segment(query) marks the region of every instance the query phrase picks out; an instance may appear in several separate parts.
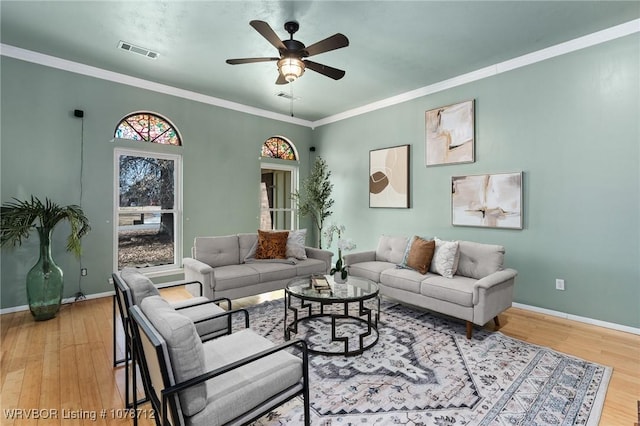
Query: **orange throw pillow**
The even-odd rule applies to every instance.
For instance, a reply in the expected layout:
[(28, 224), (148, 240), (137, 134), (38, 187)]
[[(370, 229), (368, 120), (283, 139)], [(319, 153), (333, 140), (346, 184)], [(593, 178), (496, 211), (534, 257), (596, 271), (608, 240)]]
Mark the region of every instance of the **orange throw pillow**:
[(416, 236), (411, 246), (407, 261), (407, 266), (425, 275), (429, 269), (435, 250), (435, 240), (427, 240), (417, 237)]
[(286, 259), (286, 246), (289, 232), (287, 231), (279, 232), (258, 230), (258, 239), (255, 257), (257, 259)]

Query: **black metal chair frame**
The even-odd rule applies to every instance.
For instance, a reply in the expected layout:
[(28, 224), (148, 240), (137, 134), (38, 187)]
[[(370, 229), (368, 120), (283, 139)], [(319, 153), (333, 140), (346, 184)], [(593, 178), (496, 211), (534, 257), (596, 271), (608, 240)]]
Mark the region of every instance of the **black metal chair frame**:
[[(131, 306), (133, 306), (133, 298), (129, 286), (121, 279), (117, 273), (113, 273), (112, 278), (115, 290), (112, 312), (113, 316), (113, 350), (114, 368), (121, 364), (125, 364), (125, 408), (129, 409), (133, 407), (135, 402), (142, 403), (147, 401), (147, 396), (138, 401), (132, 401), (130, 398), (130, 374), (134, 375), (131, 382), (135, 383), (135, 368), (129, 369), (132, 356), (132, 350), (133, 346), (132, 342), (133, 336), (129, 322), (128, 313)], [(123, 358), (117, 359), (116, 348), (116, 303), (117, 305), (124, 332), (125, 341), (124, 345), (125, 353)], [(225, 301), (227, 305), (226, 311), (231, 312), (231, 301), (227, 298), (219, 298), (214, 300), (205, 301), (178, 308), (177, 310), (190, 308), (196, 306), (212, 303), (218, 304)], [(200, 295), (202, 295), (202, 283), (195, 281), (181, 281), (158, 285), (159, 290), (169, 288), (183, 286), (187, 284), (199, 284), (200, 288)], [(229, 315), (227, 325), (227, 333), (231, 332), (231, 318)], [(134, 390), (131, 396), (135, 400), (136, 391)]]
[[(220, 368), (210, 371), (186, 381), (174, 385), (161, 390), (162, 401), (159, 400), (151, 382), (148, 366), (140, 333), (144, 333), (149, 342), (154, 346), (155, 352), (160, 365), (167, 365), (168, 359), (161, 342), (157, 340), (156, 335), (148, 329), (150, 325), (139, 308), (134, 306), (130, 311), (134, 336), (134, 359), (140, 364), (147, 395), (156, 414), (156, 424), (160, 426), (183, 425), (182, 417), (176, 402), (179, 392), (245, 365), (280, 351), (295, 348), (301, 352), (303, 364), (303, 386), (299, 391), (283, 399), (278, 399), (279, 394), (263, 403), (263, 408), (255, 412), (251, 419), (244, 421), (243, 425), (253, 422), (274, 408), (300, 395), (303, 397), (304, 413), (304, 426), (310, 426), (309, 382), (308, 377), (308, 352), (306, 342), (301, 339), (292, 340), (257, 353)], [(169, 383), (169, 373), (166, 368), (161, 370), (163, 383)], [(249, 327), (248, 311), (241, 309), (245, 314), (245, 328)], [(239, 424), (235, 418), (226, 425), (232, 425)], [(231, 315), (231, 312), (216, 315), (216, 316)], [(286, 389), (280, 394), (285, 394), (291, 389)], [(134, 425), (137, 425), (137, 418), (134, 416)], [(133, 408), (137, 413), (137, 403)], [(141, 320), (144, 316), (145, 320)]]

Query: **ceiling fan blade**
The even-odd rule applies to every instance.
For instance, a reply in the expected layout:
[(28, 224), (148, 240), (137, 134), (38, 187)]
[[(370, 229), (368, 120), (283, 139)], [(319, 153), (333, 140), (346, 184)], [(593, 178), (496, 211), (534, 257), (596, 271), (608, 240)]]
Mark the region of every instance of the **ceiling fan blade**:
[(269, 25), (269, 24), (263, 21), (257, 20), (251, 20), (250, 25), (257, 31), (275, 47), (279, 50), (286, 50), (286, 48), (282, 41)]
[(316, 62), (305, 60), (304, 62), (307, 68), (324, 75), (331, 78), (335, 80), (338, 80), (345, 76), (345, 71), (325, 65)]
[(288, 82), (279, 72), (278, 77), (275, 83), (277, 85), (282, 85), (290, 83)]
[(338, 33), (327, 38), (309, 46), (305, 48), (305, 49), (309, 56), (317, 55), (318, 54), (341, 48), (345, 47), (349, 45), (349, 41), (347, 37), (340, 33)]
[(244, 64), (248, 63), (265, 62), (277, 61), (281, 58), (273, 57), (265, 57), (261, 58), (249, 58), (231, 59), (227, 59), (225, 63), (235, 65), (238, 64)]

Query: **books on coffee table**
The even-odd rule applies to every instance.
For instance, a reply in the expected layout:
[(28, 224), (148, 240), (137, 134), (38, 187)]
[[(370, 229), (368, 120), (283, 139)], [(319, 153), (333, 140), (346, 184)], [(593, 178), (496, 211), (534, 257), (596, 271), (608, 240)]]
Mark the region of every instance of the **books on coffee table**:
[(331, 288), (328, 281), (327, 280), (324, 276), (319, 276), (321, 277), (312, 277), (312, 284), (314, 289), (318, 291), (331, 291)]

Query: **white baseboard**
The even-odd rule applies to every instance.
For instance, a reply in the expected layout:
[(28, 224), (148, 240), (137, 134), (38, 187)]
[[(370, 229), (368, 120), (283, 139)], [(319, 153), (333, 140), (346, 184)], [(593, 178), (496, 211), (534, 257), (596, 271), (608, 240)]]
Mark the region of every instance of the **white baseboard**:
[(599, 320), (575, 315), (562, 312), (519, 303), (513, 303), (512, 306), (518, 308), (562, 318), (597, 326), (625, 332), (640, 335), (640, 328), (636, 328), (619, 324)]
[[(0, 309), (0, 315), (5, 314), (23, 311), (29, 310), (29, 305), (23, 305), (21, 306), (12, 307), (8, 308)], [(96, 299), (104, 297), (112, 297), (115, 293), (115, 291), (108, 291), (110, 292), (105, 292), (88, 295), (86, 295), (84, 299), (78, 301), (78, 302), (83, 300)], [(76, 298), (74, 297), (62, 299), (62, 304), (68, 304), (76, 302)]]

